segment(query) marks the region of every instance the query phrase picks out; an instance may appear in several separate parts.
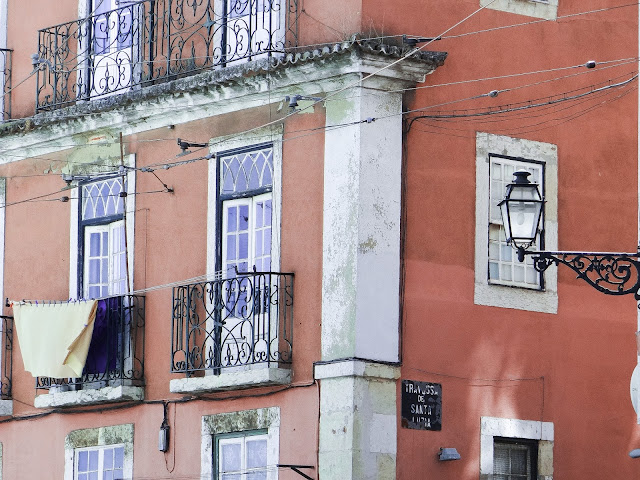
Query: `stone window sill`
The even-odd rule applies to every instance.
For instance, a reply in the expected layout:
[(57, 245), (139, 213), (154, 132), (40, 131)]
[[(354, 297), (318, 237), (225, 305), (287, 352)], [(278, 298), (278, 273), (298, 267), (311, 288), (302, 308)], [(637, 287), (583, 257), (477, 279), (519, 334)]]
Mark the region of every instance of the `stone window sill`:
[(290, 384), (291, 380), (291, 370), (278, 368), (262, 368), (258, 369), (253, 369), (223, 372), (219, 375), (207, 375), (203, 377), (195, 377), (174, 379), (170, 381), (170, 391), (173, 393), (199, 393), (223, 390), (228, 390), (253, 387), (258, 386)]
[(65, 391), (53, 392), (36, 396), (34, 403), (35, 408), (46, 408), (72, 406), (89, 405), (104, 403), (132, 401), (139, 401), (144, 399), (144, 388), (142, 387), (119, 385), (121, 386), (110, 386), (97, 389), (90, 389), (74, 391)]

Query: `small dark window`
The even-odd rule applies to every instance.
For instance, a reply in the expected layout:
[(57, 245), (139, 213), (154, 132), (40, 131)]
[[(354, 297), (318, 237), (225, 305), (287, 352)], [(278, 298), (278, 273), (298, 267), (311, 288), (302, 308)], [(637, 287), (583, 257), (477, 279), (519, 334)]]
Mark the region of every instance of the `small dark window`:
[(514, 439), (496, 437), (494, 440), (494, 480), (536, 480), (537, 476), (537, 456), (538, 446), (536, 440)]

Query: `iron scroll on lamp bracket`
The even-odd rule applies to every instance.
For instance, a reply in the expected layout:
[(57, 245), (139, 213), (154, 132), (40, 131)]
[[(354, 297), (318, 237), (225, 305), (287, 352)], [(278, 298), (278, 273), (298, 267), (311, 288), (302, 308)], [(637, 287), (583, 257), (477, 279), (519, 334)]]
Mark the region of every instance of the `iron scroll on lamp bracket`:
[(616, 253), (530, 251), (527, 249), (535, 243), (544, 202), (537, 185), (528, 180), (529, 172), (518, 171), (514, 173), (514, 181), (507, 186), (505, 198), (499, 203), (507, 242), (516, 249), (518, 261), (523, 262), (526, 256), (531, 256), (534, 269), (542, 274), (552, 265), (565, 265), (577, 273), (577, 278), (581, 279), (602, 293), (610, 295), (622, 295), (633, 294), (636, 300), (640, 303), (640, 245), (636, 253)]

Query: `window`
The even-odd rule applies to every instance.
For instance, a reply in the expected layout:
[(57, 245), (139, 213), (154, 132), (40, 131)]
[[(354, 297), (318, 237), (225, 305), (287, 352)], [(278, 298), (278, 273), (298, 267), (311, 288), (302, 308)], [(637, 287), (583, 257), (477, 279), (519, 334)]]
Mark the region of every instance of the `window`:
[[(541, 275), (534, 269), (531, 257), (526, 257), (524, 262), (519, 262), (516, 257), (516, 251), (511, 245), (507, 244), (500, 209), (497, 204), (504, 198), (507, 185), (513, 182), (513, 173), (521, 169), (532, 173), (528, 180), (539, 185), (542, 196), (544, 197), (544, 164), (522, 159), (516, 159), (490, 154), (490, 174), (489, 239), (489, 252), (488, 275), (489, 282), (499, 284), (539, 289), (543, 287)], [(539, 249), (544, 249), (544, 236), (539, 233), (536, 239), (535, 246)], [(544, 212), (540, 223), (544, 226)]]
[(215, 435), (215, 457), (217, 480), (261, 480), (267, 478), (267, 446), (268, 438), (266, 430), (237, 433)]
[(79, 72), (80, 91), (85, 91), (87, 96), (93, 98), (101, 98), (129, 88), (132, 84), (132, 66), (135, 61), (134, 56), (136, 15), (141, 6), (132, 0), (91, 0), (89, 6), (91, 15), (87, 15), (88, 21), (84, 28), (90, 36), (88, 62), (85, 74), (87, 78), (82, 78), (84, 72)]
[(553, 459), (554, 427), (553, 423), (549, 422), (490, 417), (481, 417), (480, 474), (496, 480), (536, 480), (541, 477), (547, 480), (553, 480)]
[(271, 267), (272, 198), (273, 180), (273, 145), (261, 146), (219, 155), (220, 179), (219, 205), (221, 228), (221, 272), (231, 278), (238, 272), (248, 272), (255, 268), (258, 271), (270, 271)]
[(124, 445), (100, 447), (76, 449), (75, 454), (75, 473), (74, 480), (122, 480), (124, 477)]
[(494, 480), (537, 480), (537, 452), (538, 448), (537, 441), (532, 441), (501, 438), (496, 437), (494, 441)]
[(98, 298), (119, 295), (126, 293), (126, 273), (127, 267), (125, 242), (124, 203), (123, 199), (120, 195), (124, 190), (121, 177), (108, 179), (81, 185), (81, 194), (80, 233), (83, 239), (81, 254), (83, 258), (81, 262), (82, 270), (79, 274), (83, 279), (81, 297), (88, 298)]
[(117, 425), (83, 429), (71, 431), (65, 438), (65, 451), (64, 480), (133, 480), (133, 450), (134, 424)]
[(512, 182), (514, 170), (524, 169), (532, 173), (531, 180), (539, 183), (546, 201), (540, 229), (542, 233), (536, 244), (536, 249), (558, 250), (557, 235), (557, 147), (551, 144), (510, 137), (478, 132), (476, 138), (476, 207), (474, 300), (476, 304), (550, 313), (557, 313), (557, 270), (548, 269), (543, 276), (534, 270), (530, 256), (522, 263), (517, 260), (514, 249), (506, 243), (499, 209), (497, 205), (504, 196), (506, 185)]
[(511, 13), (550, 20), (556, 20), (559, 0), (480, 0), (480, 6), (485, 6), (489, 9), (497, 10)]
[(273, 52), (284, 52), (284, 30), (281, 26), (284, 21), (282, 14), (286, 11), (285, 0), (224, 0), (226, 14), (225, 21), (226, 25), (224, 41), (222, 50), (225, 54), (226, 62), (236, 62), (252, 60)]
[(279, 442), (280, 412), (279, 406), (259, 409), (216, 414), (202, 417), (201, 470), (201, 478), (221, 480), (277, 480), (278, 476)]

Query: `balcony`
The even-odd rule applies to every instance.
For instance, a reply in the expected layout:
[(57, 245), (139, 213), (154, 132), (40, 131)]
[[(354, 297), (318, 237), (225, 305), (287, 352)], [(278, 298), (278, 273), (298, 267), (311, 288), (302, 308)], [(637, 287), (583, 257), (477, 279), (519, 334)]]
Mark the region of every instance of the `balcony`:
[(239, 273), (236, 277), (191, 284), (173, 288), (172, 354), (171, 372), (184, 374), (185, 378), (171, 380), (171, 392), (195, 392), (263, 384), (286, 383), (290, 381), (289, 365), (292, 360), (293, 336), (293, 273), (253, 272)]
[(189, 2), (173, 0), (145, 0), (128, 2), (120, 8), (104, 12), (98, 11), (87, 17), (40, 30), (38, 50), (33, 62), (39, 66), (37, 77), (36, 112), (54, 110), (82, 101), (107, 98), (112, 95), (194, 74), (209, 68), (220, 68), (283, 53), (285, 49), (297, 44), (297, 0), (205, 0)]
[(0, 48), (0, 91), (2, 95), (0, 99), (0, 123), (9, 120), (11, 117), (11, 82), (12, 60), (12, 54), (13, 50), (9, 49)]
[(82, 376), (78, 378), (64, 378), (36, 377), (36, 388), (38, 392), (48, 389), (48, 394), (36, 396), (35, 406), (39, 408), (57, 406), (98, 403), (122, 400), (137, 400), (142, 398), (142, 386), (144, 382), (144, 344), (145, 298), (141, 296), (124, 295), (99, 300), (91, 342)]

